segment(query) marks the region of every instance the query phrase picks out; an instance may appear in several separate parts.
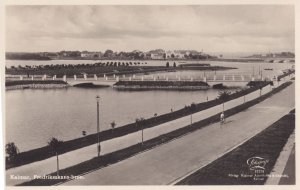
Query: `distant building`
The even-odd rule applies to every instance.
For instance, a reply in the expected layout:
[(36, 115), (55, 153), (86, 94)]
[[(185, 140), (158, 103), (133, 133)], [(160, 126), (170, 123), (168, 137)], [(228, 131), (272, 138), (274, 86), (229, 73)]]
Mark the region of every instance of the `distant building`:
[(165, 55), (166, 59), (170, 59), (175, 57), (174, 54), (174, 52), (172, 51), (166, 51), (166, 57)]
[(276, 56), (275, 54), (271, 53), (267, 54), (266, 53), (266, 57), (273, 58)]
[(178, 59), (184, 59), (185, 58), (185, 54), (180, 52), (174, 52), (175, 58)]
[(84, 57), (85, 58), (90, 56), (91, 55), (90, 52), (84, 51), (82, 52), (81, 53), (81, 57)]
[(166, 54), (156, 53), (151, 53), (150, 57), (152, 58), (150, 59), (164, 59), (165, 55)]
[(59, 54), (61, 55), (59, 56), (66, 57), (68, 56), (68, 53), (65, 51), (61, 51)]
[(45, 56), (51, 58), (55, 58), (59, 57), (59, 53), (51, 52), (47, 52), (46, 51)]
[(166, 56), (165, 54), (166, 59), (185, 59), (185, 53), (177, 50), (175, 51), (166, 51)]
[(99, 58), (103, 56), (101, 52), (94, 52), (82, 51), (80, 56), (83, 58)]
[(58, 54), (59, 56), (64, 57), (80, 57), (81, 54), (80, 51), (60, 51)]

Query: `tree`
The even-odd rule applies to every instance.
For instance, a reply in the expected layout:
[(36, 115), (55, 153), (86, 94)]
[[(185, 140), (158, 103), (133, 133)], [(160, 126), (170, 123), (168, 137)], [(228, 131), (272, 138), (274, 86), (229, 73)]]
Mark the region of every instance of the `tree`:
[(140, 118), (136, 118), (136, 125), (137, 127), (141, 127), (142, 129), (142, 147), (143, 145), (144, 137), (143, 132), (144, 128), (143, 124), (144, 126), (144, 120), (146, 120), (142, 117)]
[(48, 143), (48, 145), (51, 150), (51, 152), (56, 154), (57, 160), (57, 176), (59, 176), (59, 163), (58, 154), (62, 145), (63, 141), (57, 139), (53, 137)]
[(112, 57), (110, 56), (114, 53), (113, 52), (112, 50), (106, 50), (103, 56), (106, 57)]
[[(163, 59), (166, 59), (166, 53), (163, 53)], [(151, 55), (150, 56), (151, 58)], [(147, 63), (146, 62), (146, 64), (147, 64)]]
[(191, 126), (193, 122), (192, 117), (193, 112), (197, 111), (196, 110), (196, 105), (197, 104), (193, 103), (190, 105), (191, 119)]
[(155, 113), (154, 114), (154, 118), (156, 122), (157, 115), (159, 114)]
[(16, 145), (12, 142), (8, 143), (7, 143), (5, 147), (6, 155), (7, 153), (9, 161), (14, 161), (14, 160), (19, 152), (19, 151)]
[(260, 97), (262, 93), (262, 88), (264, 87), (261, 86), (259, 87), (260, 91)]
[(113, 121), (109, 124), (111, 124), (112, 132), (112, 134), (116, 125), (115, 121)]
[(224, 104), (229, 98), (231, 93), (229, 91), (223, 90), (225, 91), (220, 91), (218, 94), (218, 99), (220, 99), (222, 101), (223, 105), (223, 113), (224, 111)]
[(247, 90), (243, 89), (242, 91), (241, 89), (241, 94), (243, 95), (244, 99), (244, 104), (246, 100)]

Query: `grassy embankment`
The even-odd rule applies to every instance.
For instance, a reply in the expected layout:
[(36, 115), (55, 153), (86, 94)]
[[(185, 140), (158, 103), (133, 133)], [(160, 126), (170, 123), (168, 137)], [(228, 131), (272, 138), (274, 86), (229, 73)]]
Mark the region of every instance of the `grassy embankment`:
[(209, 86), (206, 82), (200, 81), (118, 81), (112, 86), (115, 88), (119, 90), (158, 90), (162, 89), (167, 90), (200, 90), (209, 88)]
[[(210, 164), (192, 174), (179, 182), (175, 185), (263, 185), (267, 179), (275, 164), (279, 155), (291, 133), (295, 130), (295, 115), (293, 110), (290, 114), (286, 115), (260, 133), (238, 147)], [(263, 173), (255, 173), (255, 171), (250, 171), (247, 160), (252, 157), (260, 157), (270, 161), (265, 165), (265, 169)]]
[(111, 86), (109, 85), (97, 85), (90, 82), (88, 83), (82, 83), (74, 85), (74, 87), (87, 88), (107, 88)]
[[(173, 131), (169, 133), (161, 135), (155, 138), (143, 142), (143, 146), (140, 144), (133, 145), (127, 148), (114, 152), (104, 155), (99, 158), (96, 157), (92, 159), (70, 167), (61, 170), (59, 174), (63, 176), (80, 175), (101, 168), (120, 161), (133, 156), (139, 153), (157, 146), (170, 141), (174, 139), (182, 136), (197, 130), (210, 124), (215, 122), (219, 122), (219, 113), (215, 115), (208, 118), (195, 123)], [(282, 90), (288, 86), (292, 84), (292, 82), (287, 82), (282, 85), (267, 94), (263, 95), (256, 99), (245, 103), (241, 105), (231, 109), (224, 112), (228, 117), (246, 109), (268, 98), (274, 94)], [(45, 179), (36, 179), (31, 181), (20, 184), (22, 186), (46, 186), (53, 185), (67, 181), (64, 179), (53, 179), (49, 180)], [(51, 173), (50, 176), (56, 176), (56, 173)]]
[(206, 82), (200, 81), (119, 81), (115, 83), (114, 86), (123, 86), (121, 85), (128, 86), (209, 86)]
[(19, 80), (17, 81), (5, 81), (5, 86), (10, 86), (23, 85), (38, 84), (67, 84), (66, 82), (59, 80)]
[(6, 81), (5, 84), (6, 90), (21, 89), (31, 88), (40, 89), (44, 89), (61, 88), (65, 88), (69, 86), (69, 84), (63, 81), (59, 80), (24, 80), (20, 80), (18, 81)]
[[(153, 127), (166, 122), (186, 116), (199, 111), (218, 105), (224, 102), (220, 99), (216, 99), (196, 104), (192, 104), (181, 109), (168, 113), (160, 115), (147, 119), (143, 120), (143, 125), (144, 129)], [(49, 158), (53, 156), (48, 146), (43, 147), (19, 153), (14, 160), (14, 162), (6, 162), (6, 169), (23, 165)], [(61, 149), (59, 153), (61, 154), (87, 146), (97, 143), (97, 133), (91, 134), (84, 137), (71, 140), (64, 142)], [(114, 138), (129, 134), (140, 130), (140, 127), (137, 126), (135, 122), (126, 125), (115, 128), (113, 134), (111, 129), (100, 132), (100, 137), (101, 141), (105, 141)], [(258, 84), (250, 88), (239, 91), (230, 95), (227, 101), (241, 97), (258, 89), (269, 84), (269, 82), (257, 82)]]

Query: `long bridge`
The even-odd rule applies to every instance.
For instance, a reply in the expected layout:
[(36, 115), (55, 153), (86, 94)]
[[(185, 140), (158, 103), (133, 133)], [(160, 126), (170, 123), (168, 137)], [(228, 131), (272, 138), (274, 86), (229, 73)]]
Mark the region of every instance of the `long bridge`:
[(73, 86), (74, 85), (84, 83), (90, 83), (99, 84), (112, 85), (118, 81), (200, 81), (217, 83), (228, 82), (244, 82), (265, 80), (269, 81), (275, 79), (270, 76), (266, 77), (261, 75), (243, 74), (238, 74), (232, 73), (234, 74), (212, 74), (192, 76), (180, 75), (176, 74), (172, 75), (157, 74), (147, 75), (137, 75), (133, 74), (129, 76), (127, 75), (116, 75), (116, 74), (109, 76), (104, 75), (99, 78), (95, 73), (93, 77), (90, 77), (86, 74), (79, 75), (75, 75), (72, 77), (68, 77), (65, 75), (61, 78), (56, 77), (56, 75), (52, 76), (43, 75), (29, 76), (31, 77), (19, 75), (9, 76), (6, 77), (7, 80), (62, 80)]

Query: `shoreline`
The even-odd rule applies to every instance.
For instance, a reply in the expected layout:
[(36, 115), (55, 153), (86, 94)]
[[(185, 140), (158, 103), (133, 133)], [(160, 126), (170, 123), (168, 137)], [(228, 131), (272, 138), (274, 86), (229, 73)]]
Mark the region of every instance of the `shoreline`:
[(21, 85), (7, 86), (6, 85), (5, 90), (18, 90), (23, 89), (21, 90), (26, 89), (59, 89), (66, 88), (70, 87), (70, 85), (62, 84), (29, 84), (25, 85)]
[[(215, 106), (223, 103), (223, 101), (219, 99), (215, 99), (213, 100), (207, 101), (192, 105), (178, 110), (153, 117), (144, 120), (144, 129), (154, 127), (160, 124), (189, 115)], [(38, 148), (22, 152), (19, 153), (17, 158), (16, 163), (10, 163), (6, 162), (6, 169), (8, 169), (28, 164), (34, 162), (46, 159), (52, 157), (49, 153), (47, 146)], [(96, 143), (97, 137), (96, 139), (97, 133), (93, 133), (84, 137), (72, 139), (64, 142), (60, 154), (88, 146)], [(131, 123), (115, 128), (113, 134), (111, 129), (100, 132), (100, 138), (104, 141), (115, 138), (135, 132), (141, 129), (134, 123)], [(266, 86), (271, 83), (267, 82), (266, 83), (239, 91), (231, 94), (226, 102), (243, 96), (249, 93), (251, 93), (257, 90), (262, 86)], [(193, 105), (193, 109), (191, 109)]]
[(205, 90), (209, 88), (210, 87), (206, 82), (200, 81), (117, 81), (113, 86), (114, 89), (121, 90)]
[(218, 58), (198, 59), (133, 59), (135, 60), (129, 59), (107, 59), (109, 58), (98, 59), (84, 58), (82, 57), (78, 58), (74, 58), (62, 57), (60, 58), (40, 59), (4, 59), (7, 61), (43, 61), (70, 60), (70, 61), (75, 60), (73, 61), (81, 60), (100, 61), (106, 60), (113, 61), (158, 61), (176, 61), (180, 62), (185, 61), (189, 62), (194, 61), (215, 61), (234, 62), (246, 62), (244, 63), (251, 62), (266, 62), (266, 60), (273, 59), (295, 59), (295, 57), (281, 57), (273, 58), (271, 57), (263, 59), (264, 58), (247, 58), (243, 57), (231, 58)]
[(166, 87), (158, 86), (113, 86), (114, 89), (122, 91), (131, 91), (148, 90), (178, 90), (178, 91), (182, 90), (186, 91), (199, 90), (206, 90), (210, 88), (207, 86), (164, 86)]

